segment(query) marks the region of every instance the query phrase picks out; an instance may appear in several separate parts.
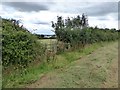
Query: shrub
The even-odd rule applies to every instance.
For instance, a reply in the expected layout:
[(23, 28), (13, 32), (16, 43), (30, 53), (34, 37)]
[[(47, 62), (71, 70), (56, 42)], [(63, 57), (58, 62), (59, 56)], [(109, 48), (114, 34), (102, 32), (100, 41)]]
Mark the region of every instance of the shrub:
[(41, 60), (40, 59), (39, 55), (40, 56), (42, 56), (44, 53), (44, 49), (45, 49), (38, 41), (37, 43), (37, 38), (25, 29), (15, 25), (9, 20), (5, 19), (3, 19), (2, 22), (2, 28), (3, 26), (2, 31), (3, 29), (2, 38), (2, 63), (4, 67), (6, 67), (12, 65), (19, 67), (24, 67), (28, 66), (29, 63), (37, 59)]
[[(58, 15), (57, 19), (57, 21), (54, 25), (54, 22), (52, 22), (52, 27), (54, 28), (56, 36), (57, 36), (58, 41), (61, 41), (65, 43), (70, 43), (72, 47), (75, 47), (80, 45), (83, 46), (87, 44), (89, 44), (97, 42), (106, 41), (113, 41), (118, 39), (118, 31), (115, 29), (111, 29), (105, 28), (107, 29), (101, 29), (96, 26), (95, 28), (86, 26), (88, 25), (87, 18), (83, 18), (83, 16), (81, 20), (80, 17), (76, 16), (78, 17), (71, 19), (68, 17), (68, 19), (63, 20), (61, 16), (60, 18)], [(84, 20), (84, 24), (80, 23), (81, 21), (83, 22)]]

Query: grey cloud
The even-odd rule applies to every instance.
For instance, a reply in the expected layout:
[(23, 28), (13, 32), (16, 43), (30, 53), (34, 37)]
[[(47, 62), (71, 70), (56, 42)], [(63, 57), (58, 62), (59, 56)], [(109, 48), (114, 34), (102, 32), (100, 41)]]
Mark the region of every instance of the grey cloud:
[(110, 20), (108, 18), (104, 17), (99, 17), (98, 20)]
[(31, 22), (32, 24), (43, 25), (49, 25), (50, 23), (49, 22), (40, 20), (39, 17), (36, 17), (28, 21)]
[[(53, 10), (57, 12), (73, 13), (75, 14), (76, 13), (85, 13), (89, 16), (103, 16), (111, 13), (115, 13), (118, 12), (118, 3), (116, 2), (102, 2), (104, 3), (96, 2), (98, 3), (94, 2), (90, 3), (76, 2), (71, 2), (73, 3), (68, 2), (66, 3), (64, 2), (64, 3), (60, 3), (61, 4), (57, 5), (56, 2), (52, 2), (52, 1), (50, 2), (3, 2), (3, 6), (4, 5), (10, 6), (16, 9), (24, 12), (25, 11), (29, 12), (32, 11), (48, 10), (52, 9), (51, 8), (55, 9)], [(65, 3), (66, 4), (65, 5), (63, 4)], [(86, 7), (83, 7), (84, 6)]]
[(49, 10), (49, 4), (53, 4), (54, 3), (50, 3), (36, 2), (37, 3), (33, 2), (4, 2), (1, 4), (12, 7), (20, 11), (27, 12), (36, 11), (45, 10)]
[(33, 24), (38, 24), (49, 25), (49, 23), (47, 22), (37, 22)]
[(120, 20), (120, 2), (119, 0), (118, 7), (118, 20)]
[(23, 18), (23, 16), (19, 15), (14, 15), (15, 18)]
[(89, 7), (85, 9), (89, 16), (103, 16), (111, 13), (115, 13), (118, 12), (118, 3), (116, 2), (103, 2), (105, 3), (101, 3), (101, 4), (90, 7)]
[[(55, 10), (58, 11), (66, 13), (71, 13), (78, 14), (81, 13), (79, 14), (85, 13), (89, 16), (103, 16), (111, 13), (115, 13), (118, 12), (118, 3), (116, 2), (92, 2), (86, 3), (88, 2), (85, 3), (81, 2), (77, 2), (69, 3), (69, 1), (66, 5), (68, 6), (64, 7), (61, 7), (62, 4), (61, 2), (61, 5), (52, 7), (54, 8), (58, 8)], [(61, 8), (59, 8), (60, 6)]]

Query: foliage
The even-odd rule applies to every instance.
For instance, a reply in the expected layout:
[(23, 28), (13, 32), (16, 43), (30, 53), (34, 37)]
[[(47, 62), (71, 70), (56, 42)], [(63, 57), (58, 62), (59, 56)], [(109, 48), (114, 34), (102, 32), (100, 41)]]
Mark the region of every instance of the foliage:
[(25, 86), (30, 84), (41, 78), (45, 74), (48, 72), (53, 71), (53, 70), (62, 68), (66, 66), (66, 65), (70, 66), (68, 65), (73, 61), (80, 59), (80, 57), (84, 57), (84, 56), (89, 54), (87, 53), (91, 53), (99, 48), (104, 45), (104, 46), (108, 45), (112, 45), (114, 43), (112, 42), (106, 42), (102, 43), (95, 43), (89, 46), (85, 46), (87, 47), (85, 48), (81, 51), (82, 50), (77, 50), (69, 52), (64, 52), (56, 56), (57, 58), (58, 59), (54, 62), (47, 63), (43, 63), (39, 65), (40, 64), (35, 65), (37, 64), (34, 65), (34, 64), (27, 68), (25, 69), (27, 69), (27, 73), (23, 73), (21, 78), (21, 74), (20, 71), (15, 72), (17, 71), (15, 71), (8, 75), (4, 75), (2, 84), (3, 86), (3, 88), (16, 88), (14, 87), (18, 88), (18, 87), (20, 88), (25, 87)]
[(12, 65), (19, 67), (25, 67), (31, 62), (37, 59), (41, 59), (40, 58), (44, 52), (44, 48), (41, 44), (37, 42), (37, 38), (25, 29), (26, 28), (20, 27), (17, 23), (17, 25), (12, 22), (12, 20), (3, 19), (2, 22), (2, 31), (3, 29), (2, 36), (2, 65), (5, 67)]
[(56, 35), (58, 40), (61, 41), (66, 42), (64, 43), (69, 43), (72, 45), (70, 46), (76, 47), (77, 44), (77, 46), (81, 45), (84, 46), (85, 44), (89, 44), (102, 41), (112, 41), (118, 39), (118, 31), (115, 29), (102, 29), (95, 27), (96, 28), (90, 27), (88, 27), (88, 22), (87, 17), (83, 14), (81, 18), (79, 15), (75, 18), (70, 19), (68, 16), (68, 19), (63, 20), (63, 19), (60, 15), (60, 18), (58, 15), (57, 19), (57, 23), (52, 22), (52, 27), (54, 28), (55, 32)]

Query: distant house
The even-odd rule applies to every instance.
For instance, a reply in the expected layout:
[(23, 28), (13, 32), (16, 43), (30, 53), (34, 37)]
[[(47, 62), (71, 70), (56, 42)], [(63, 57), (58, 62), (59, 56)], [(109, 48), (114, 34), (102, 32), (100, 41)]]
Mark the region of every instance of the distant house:
[(42, 35), (36, 34), (36, 36), (40, 39), (55, 39), (56, 37), (56, 35), (48, 35), (40, 34)]
[(44, 38), (50, 38), (52, 36), (50, 35), (44, 35)]

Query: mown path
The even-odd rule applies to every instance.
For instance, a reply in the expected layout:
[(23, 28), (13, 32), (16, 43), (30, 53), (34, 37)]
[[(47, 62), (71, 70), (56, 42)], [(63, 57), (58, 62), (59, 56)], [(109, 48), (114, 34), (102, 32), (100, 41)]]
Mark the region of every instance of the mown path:
[(27, 86), (25, 87), (32, 88), (114, 88), (118, 87), (118, 44), (119, 43), (115, 42), (108, 45), (101, 47), (90, 54), (86, 56), (81, 58), (81, 59), (75, 61), (63, 68), (59, 69), (57, 69), (44, 75), (42, 78), (34, 83)]

